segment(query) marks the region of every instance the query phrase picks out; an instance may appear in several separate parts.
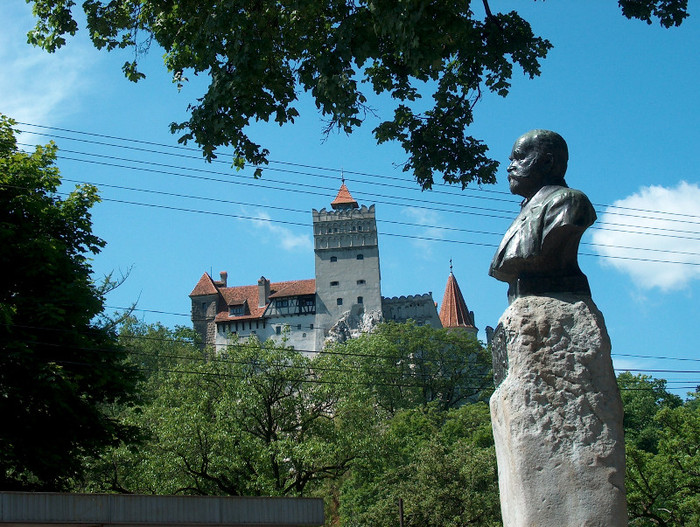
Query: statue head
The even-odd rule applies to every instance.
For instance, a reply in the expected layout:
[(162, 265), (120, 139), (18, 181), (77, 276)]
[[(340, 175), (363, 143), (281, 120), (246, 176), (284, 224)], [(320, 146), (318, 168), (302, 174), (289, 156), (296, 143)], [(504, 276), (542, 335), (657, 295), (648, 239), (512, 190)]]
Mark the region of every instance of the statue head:
[(564, 178), (568, 161), (568, 148), (563, 138), (555, 132), (537, 129), (526, 133), (517, 139), (513, 147), (510, 157), (511, 162), (507, 170), (511, 192), (529, 199), (541, 188), (546, 185), (557, 185), (566, 186)]

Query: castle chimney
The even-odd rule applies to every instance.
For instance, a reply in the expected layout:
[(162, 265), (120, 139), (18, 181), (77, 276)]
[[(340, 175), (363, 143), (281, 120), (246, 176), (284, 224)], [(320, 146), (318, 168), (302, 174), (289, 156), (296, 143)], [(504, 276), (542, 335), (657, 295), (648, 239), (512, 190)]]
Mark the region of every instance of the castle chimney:
[(222, 284), (223, 287), (227, 287), (227, 272), (225, 271), (221, 271), (220, 274), (220, 280)]
[(269, 302), (270, 290), (270, 281), (263, 276), (258, 280), (258, 289), (259, 303), (258, 307), (264, 307)]

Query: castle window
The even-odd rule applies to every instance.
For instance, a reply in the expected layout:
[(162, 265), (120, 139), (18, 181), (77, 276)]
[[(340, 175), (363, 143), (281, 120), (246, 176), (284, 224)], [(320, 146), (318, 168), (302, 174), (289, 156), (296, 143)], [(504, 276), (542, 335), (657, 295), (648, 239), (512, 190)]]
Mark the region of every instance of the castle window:
[[(331, 256), (330, 258), (330, 262), (337, 262), (337, 256)], [(203, 304), (204, 306), (206, 305), (204, 304)]]
[(233, 306), (229, 306), (229, 315), (232, 316), (239, 316), (244, 314), (244, 306), (242, 305), (237, 305)]
[(362, 229), (364, 228), (360, 225), (361, 226), (358, 226), (357, 230), (360, 231), (364, 230)]
[(300, 324), (297, 325), (297, 330), (301, 330), (302, 329), (302, 325)]
[(339, 305), (339, 306), (343, 304), (343, 299), (341, 298), (337, 298), (337, 305)]
[(357, 279), (357, 285), (363, 285), (367, 282), (363, 279), (359, 279), (358, 281)]
[(275, 307), (280, 308), (284, 307), (288, 307), (288, 299), (281, 299), (275, 301)]
[(207, 307), (207, 303), (206, 302), (202, 302), (201, 306), (202, 310), (202, 311), (206, 311)]
[(330, 286), (339, 286), (339, 282), (337, 281), (331, 281), (330, 284)]
[(282, 330), (281, 326), (277, 326), (275, 329), (276, 335), (281, 335), (281, 328)]
[(363, 260), (364, 258), (363, 254), (357, 254), (356, 259), (359, 260)]
[(363, 304), (363, 298), (362, 296), (358, 296), (357, 299), (357, 304)]
[(310, 325), (310, 329), (313, 330), (314, 328), (314, 326), (312, 322)]

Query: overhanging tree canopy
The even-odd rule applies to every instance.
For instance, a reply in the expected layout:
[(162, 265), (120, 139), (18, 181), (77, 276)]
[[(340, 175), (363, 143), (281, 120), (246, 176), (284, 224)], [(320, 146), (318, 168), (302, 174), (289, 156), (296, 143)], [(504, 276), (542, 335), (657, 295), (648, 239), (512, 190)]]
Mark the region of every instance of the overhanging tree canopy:
[[(540, 63), (552, 46), (548, 40), (533, 34), (530, 24), (515, 12), (493, 14), (487, 0), (478, 3), (484, 15), (478, 17), (469, 0), (338, 0), (316, 1), (286, 0), (86, 0), (83, 4), (91, 40), (98, 49), (133, 48), (136, 58), (124, 64), (125, 75), (134, 82), (144, 77), (138, 66), (138, 56), (154, 41), (165, 50), (164, 63), (179, 86), (189, 72), (209, 74), (210, 82), (206, 95), (189, 106), (190, 120), (170, 125), (173, 132), (183, 132), (180, 142), (196, 141), (209, 161), (219, 146), (233, 146), (236, 167), (248, 162), (258, 167), (255, 173), (258, 177), (270, 151), (248, 138), (247, 129), (252, 120), (274, 121), (281, 125), (293, 121), (299, 115), (297, 105), (300, 92), (309, 92), (322, 116), (328, 121), (327, 131), (336, 129), (349, 133), (361, 125), (372, 111), (368, 104), (369, 92), (389, 95), (394, 102), (392, 118), (379, 123), (373, 130), (378, 143), (398, 140), (408, 155), (403, 170), (412, 172), (423, 189), (431, 188), (437, 171), (447, 183), (494, 183), (498, 163), (487, 156), (487, 144), (465, 132), (473, 122), (473, 107), (485, 89), (507, 96), (514, 65), (532, 78), (540, 73)], [(26, 0), (33, 3), (38, 25), (29, 35), (29, 42), (52, 52), (65, 43), (65, 34), (74, 35), (79, 28), (73, 15), (74, 0)], [(624, 16), (651, 22), (654, 18), (664, 27), (679, 26), (687, 15), (687, 0), (617, 0)], [(427, 104), (418, 99), (431, 92), (433, 101)]]

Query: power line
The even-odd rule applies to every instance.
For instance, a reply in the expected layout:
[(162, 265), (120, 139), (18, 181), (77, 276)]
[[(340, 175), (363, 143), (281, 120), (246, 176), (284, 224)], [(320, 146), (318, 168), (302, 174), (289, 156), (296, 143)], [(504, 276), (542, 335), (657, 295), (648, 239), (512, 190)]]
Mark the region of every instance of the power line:
[[(660, 360), (674, 360), (683, 361), (700, 362), (700, 358), (673, 357), (671, 356), (658, 356), (639, 354), (631, 354), (614, 352), (610, 355), (621, 357), (638, 358)], [(114, 309), (140, 311), (161, 314), (165, 314), (186, 317), (191, 317), (191, 313), (181, 313), (148, 309), (138, 308), (131, 308), (116, 306), (105, 306), (107, 308)]]
[[(256, 203), (235, 201), (226, 199), (169, 192), (110, 184), (76, 180), (63, 178), (63, 181), (81, 184), (89, 184), (102, 187), (181, 198), (245, 206), (259, 207), (307, 215), (309, 211), (305, 210)], [(501, 233), (457, 227), (415, 223), (378, 219), (377, 223), (383, 223), (418, 228), (451, 231), (500, 237)], [(650, 252), (695, 256), (700, 256), (700, 253), (694, 252), (638, 247), (582, 242), (582, 245), (588, 245), (594, 247), (603, 247)]]
[[(276, 223), (294, 226), (308, 227), (308, 223), (296, 222), (251, 216), (179, 207), (150, 203), (146, 203), (102, 197), (100, 200), (104, 201), (183, 212), (212, 215), (252, 221)], [(459, 244), (495, 248), (499, 246), (494, 243), (486, 243), (463, 240), (456, 240), (434, 237), (403, 234), (379, 231), (378, 234), (424, 241)], [(684, 265), (700, 266), (700, 262), (688, 262), (625, 256), (594, 254), (581, 252), (580, 255), (585, 256), (651, 263), (658, 263)], [(656, 250), (656, 252), (666, 252), (670, 254), (688, 254), (681, 251), (670, 251)], [(643, 248), (633, 248), (637, 250), (647, 250)], [(415, 224), (419, 227), (430, 228), (425, 226)], [(1, 185), (7, 187), (13, 187), (13, 185)], [(69, 193), (59, 193), (61, 195), (69, 195)], [(161, 191), (152, 191), (157, 194)]]
[[(154, 142), (62, 128), (20, 122), (21, 125), (45, 129), (62, 131), (82, 135), (104, 138), (126, 142), (166, 148), (178, 151), (200, 152), (199, 149), (186, 147), (181, 145), (176, 146)], [(394, 180), (406, 183), (405, 179), (391, 176), (342, 169), (345, 174), (352, 174), (381, 179), (381, 183), (363, 182), (369, 184), (414, 191), (419, 191), (418, 187), (393, 185), (385, 183), (386, 180)], [(180, 153), (164, 152), (155, 152), (151, 149), (86, 140), (63, 136), (56, 136), (63, 139), (146, 152), (152, 154), (174, 155), (190, 159), (201, 159), (201, 157), (186, 156)], [(683, 218), (695, 218), (700, 220), (700, 215), (689, 214), (602, 204), (596, 204), (597, 207), (655, 214), (661, 214)], [(272, 160), (269, 162), (279, 164), (329, 172), (338, 173), (340, 169), (281, 161)], [(611, 213), (617, 215), (662, 221), (674, 221), (686, 223), (695, 223), (700, 224), (700, 222), (690, 222), (686, 219), (661, 218), (622, 213)], [(297, 171), (286, 171), (292, 173), (328, 179), (336, 176), (323, 175)], [(477, 199), (484, 199), (514, 203), (513, 199), (501, 199), (490, 197), (471, 196)], [(479, 189), (477, 191), (510, 196), (510, 193), (489, 189)], [(454, 196), (463, 196), (463, 193), (447, 192), (432, 188), (431, 192), (435, 193), (448, 194)], [(281, 169), (266, 166), (260, 168), (285, 172)], [(39, 134), (31, 130), (21, 130), (27, 133), (34, 134)], [(225, 163), (218, 159), (214, 162)], [(466, 190), (475, 191), (467, 188)]]
[[(688, 236), (682, 236), (685, 234), (700, 235), (700, 232), (651, 226), (609, 222), (602, 222), (591, 228), (596, 229), (604, 228), (610, 231), (641, 235), (650, 235), (663, 236), (652, 231), (657, 231), (661, 233), (679, 233), (680, 235), (667, 235), (667, 236), (681, 239), (700, 240), (700, 237)], [(245, 179), (248, 177), (236, 174), (215, 172), (210, 170), (177, 166), (149, 161), (137, 160), (101, 154), (62, 150), (66, 152), (107, 159), (180, 170), (186, 170), (211, 174), (225, 175), (229, 178)], [(441, 212), (458, 213), (501, 219), (511, 219), (510, 211), (464, 205), (448, 204), (452, 207), (471, 209), (469, 211), (430, 207), (414, 204), (415, 207)], [(162, 174), (227, 183), (233, 183), (230, 179), (224, 180), (151, 169), (143, 169), (143, 171)], [(133, 170), (140, 170), (136, 167), (84, 159), (76, 158), (60, 155), (63, 159)], [(325, 192), (319, 193), (274, 187), (260, 183), (242, 182), (234, 182), (239, 184), (284, 191), (298, 192), (326, 196)], [(684, 220), (656, 218), (645, 216), (631, 215), (632, 217), (648, 219), (654, 221), (670, 221), (684, 223), (700, 223)], [(295, 183), (295, 185), (334, 193), (335, 189), (300, 183)], [(409, 201), (441, 206), (445, 203), (409, 198), (402, 198)], [(394, 198), (394, 196), (356, 192), (356, 195), (385, 198)], [(273, 180), (266, 180), (272, 183), (285, 185), (293, 184), (287, 181)], [(404, 206), (405, 203), (384, 202), (378, 201), (386, 205)], [(638, 229), (634, 231), (616, 229), (610, 227), (618, 227)], [(508, 213), (508, 216), (490, 214), (493, 213)], [(307, 175), (318, 176), (313, 174), (301, 173)], [(615, 215), (624, 215), (619, 213)]]
[[(419, 364), (427, 361), (442, 364), (463, 364), (463, 358), (454, 359), (458, 362), (446, 361), (435, 361), (424, 359), (418, 356), (357, 353), (343, 350), (344, 344), (339, 344), (319, 351), (296, 348), (287, 348), (301, 354), (324, 355), (359, 358), (386, 359), (394, 361), (400, 361), (408, 363)], [(156, 337), (141, 335), (119, 335), (119, 337), (132, 340), (153, 341), (174, 344), (180, 344), (195, 345), (193, 341), (180, 338)], [(657, 369), (643, 368), (616, 368), (616, 371), (624, 371), (646, 373), (672, 373), (693, 374), (700, 373), (700, 370)], [(655, 360), (668, 360), (700, 362), (700, 359), (694, 358), (663, 356), (657, 356), (638, 354), (612, 353), (613, 356), (650, 359)], [(190, 314), (155, 310), (123, 307), (117, 306), (104, 306), (110, 309), (131, 310), (190, 317)], [(69, 329), (59, 328), (47, 328), (39, 326), (6, 323), (5, 325), (35, 330), (46, 330), (52, 332), (73, 332)], [(230, 345), (235, 348), (252, 349), (260, 349), (265, 344), (240, 341)], [(84, 348), (87, 350), (109, 352), (114, 351), (100, 348)], [(189, 358), (184, 356), (173, 356), (169, 358)]]
[[(424, 358), (417, 355), (391, 355), (356, 353), (337, 349), (345, 347), (343, 344), (319, 351), (290, 348), (276, 348), (281, 351), (292, 351), (303, 354), (308, 353), (317, 356), (327, 355), (365, 359), (388, 359), (397, 365), (406, 364), (411, 371), (410, 376), (416, 378), (422, 377), (426, 378), (445, 373), (441, 368), (453, 366), (478, 368), (480, 366), (463, 362), (466, 357), (453, 357), (453, 360)], [(200, 360), (241, 365), (249, 365), (250, 361), (234, 360), (226, 352), (214, 358), (206, 358), (202, 355), (197, 357), (178, 355), (159, 354), (156, 358), (168, 358), (180, 360)], [(700, 374), (700, 370), (644, 368), (614, 368), (618, 372), (657, 373), (692, 374)], [(141, 335), (122, 335), (119, 337), (131, 340), (153, 341), (174, 344), (194, 345), (192, 341), (174, 338), (152, 337)], [(351, 374), (368, 373), (364, 370), (355, 368), (331, 368), (309, 364), (302, 367), (317, 371), (331, 371)], [(47, 330), (51, 333), (72, 331), (64, 328), (47, 328), (36, 326), (9, 323), (5, 325), (35, 330)], [(229, 346), (234, 349), (264, 349), (264, 343), (237, 342)], [(100, 353), (115, 353), (117, 350), (94, 347), (82, 346), (74, 349)], [(405, 376), (406, 371), (386, 370), (373, 368), (373, 373), (392, 375)], [(302, 366), (285, 363), (266, 362), (268, 366), (300, 369)], [(61, 343), (37, 340), (26, 343), (58, 347), (63, 347)], [(451, 373), (464, 379), (474, 378), (463, 370)], [(432, 373), (419, 370), (426, 366), (440, 368), (439, 372)], [(612, 354), (615, 355), (644, 357), (654, 359), (661, 359), (659, 357), (636, 355)], [(130, 354), (146, 355), (150, 354), (127, 349)], [(488, 378), (482, 373), (477, 373), (477, 379)], [(686, 359), (669, 357), (675, 360), (688, 360)], [(689, 382), (687, 380), (671, 382)]]
[[(317, 195), (327, 197), (328, 193), (337, 191), (332, 188), (315, 185), (270, 179), (266, 179), (267, 182), (283, 185), (293, 185), (324, 191), (322, 192), (309, 192), (270, 186), (259, 181), (251, 182), (247, 176), (198, 168), (183, 167), (150, 161), (137, 160), (115, 156), (66, 150), (62, 150), (58, 152), (60, 158), (67, 160), (133, 170), (139, 170), (173, 176), (212, 181), (221, 183), (234, 184), (264, 188), (273, 190)], [(474, 215), (499, 219), (512, 219), (513, 211), (459, 204), (447, 204), (440, 202), (410, 198), (401, 198), (405, 201), (415, 202), (412, 206), (433, 211), (442, 212)], [(657, 231), (663, 233), (678, 233), (678, 236), (669, 236), (683, 239), (700, 240), (700, 231), (693, 231), (624, 223), (607, 222), (600, 223), (591, 228), (601, 230), (605, 229), (610, 231), (646, 235), (657, 235), (648, 231)], [(64, 156), (62, 152), (95, 157), (99, 158), (177, 170), (185, 170), (208, 174), (222, 175), (228, 178), (224, 180), (160, 170), (140, 168), (131, 166)], [(397, 203), (377, 200), (373, 198), (396, 199), (395, 196), (389, 196), (375, 193), (353, 192), (358, 196), (366, 196), (381, 204), (396, 206), (405, 206), (405, 203)], [(700, 224), (700, 222), (691, 222), (686, 220), (657, 218), (638, 216), (631, 216), (655, 221), (676, 222), (687, 224)], [(617, 227), (638, 229), (634, 231), (616, 229), (609, 227)], [(698, 235), (698, 237), (681, 236), (686, 234)], [(231, 181), (230, 178), (248, 181)], [(445, 204), (454, 208), (444, 208)], [(419, 203), (438, 206), (425, 206)]]
[[(74, 151), (61, 148), (58, 155), (63, 159), (75, 161), (89, 161), (63, 156), (63, 152), (129, 162), (173, 169), (181, 169), (209, 173), (215, 173), (229, 177), (242, 178), (249, 178), (249, 176), (228, 172), (223, 173), (201, 168), (193, 168), (148, 161), (138, 160), (87, 152)], [(335, 176), (323, 175), (268, 167), (264, 169), (326, 179), (330, 179)], [(125, 148), (152, 153), (150, 150), (116, 145), (94, 141), (78, 140), (66, 137), (58, 137), (64, 139), (73, 140), (106, 146)], [(360, 182), (364, 184), (407, 190), (413, 192), (413, 188), (383, 183)], [(403, 198), (404, 200), (435, 205), (442, 205), (443, 203), (423, 199)], [(295, 183), (296, 185), (324, 190), (330, 192), (336, 192), (332, 188), (300, 183)], [(378, 194), (371, 194), (359, 191), (353, 192), (359, 196), (389, 198), (394, 197)], [(458, 207), (467, 207), (488, 211), (508, 213), (509, 211), (461, 205), (452, 205)], [(266, 181), (285, 185), (292, 184), (291, 182), (266, 178)], [(483, 199), (494, 201), (491, 197), (469, 196), (475, 199)], [(514, 200), (498, 200), (513, 204)], [(458, 194), (446, 193), (454, 197), (463, 196)], [(118, 165), (117, 168), (131, 168)], [(165, 155), (176, 155), (178, 154), (165, 153)], [(106, 162), (104, 166), (112, 166)]]
[[(203, 364), (214, 363), (229, 364), (252, 367), (259, 376), (262, 372), (259, 368), (269, 368), (285, 370), (305, 370), (305, 378), (295, 379), (282, 379), (287, 382), (294, 383), (310, 382), (320, 384), (373, 386), (404, 387), (426, 388), (430, 386), (425, 384), (366, 381), (355, 382), (344, 380), (335, 380), (319, 379), (316, 372), (327, 371), (356, 375), (360, 373), (391, 375), (404, 379), (421, 379), (428, 380), (434, 377), (429, 373), (423, 374), (409, 368), (409, 371), (391, 371), (374, 369), (370, 372), (354, 368), (330, 368), (314, 365), (310, 363), (306, 365), (296, 365), (285, 362), (278, 362), (263, 360), (235, 360), (229, 357), (199, 357), (171, 356), (160, 354), (152, 357), (157, 359), (170, 358), (181, 360), (194, 360)], [(146, 371), (212, 376), (223, 378), (234, 378), (247, 379), (256, 373), (249, 374), (238, 377), (230, 372), (223, 373), (164, 368), (136, 368)], [(615, 371), (647, 373), (665, 373), (698, 374), (700, 370), (676, 370), (636, 369), (622, 368)], [(116, 365), (105, 365), (55, 358), (51, 359), (47, 358), (47, 362), (88, 366), (89, 367), (116, 367)], [(74, 350), (101, 353), (115, 353), (115, 349), (108, 349), (83, 346), (77, 346), (70, 348)], [(51, 342), (34, 341), (31, 343), (52, 347), (63, 347), (61, 343)], [(463, 389), (477, 391), (491, 389), (483, 385), (477, 386), (462, 386)], [(149, 356), (149, 354), (127, 349), (126, 353)], [(694, 389), (694, 386), (680, 386), (675, 389)], [(488, 382), (488, 376), (479, 374), (478, 378)], [(359, 355), (368, 358), (379, 358), (375, 355)], [(675, 383), (686, 383), (694, 381), (665, 381)], [(442, 370), (433, 374), (438, 376), (445, 373)], [(463, 379), (469, 379), (474, 377), (461, 375)], [(285, 351), (298, 352), (291, 347)], [(245, 346), (234, 345), (233, 349)], [(258, 350), (263, 346), (253, 346)], [(309, 376), (316, 377), (309, 380)], [(268, 378), (274, 376), (267, 374)], [(635, 390), (640, 388), (629, 388)]]

